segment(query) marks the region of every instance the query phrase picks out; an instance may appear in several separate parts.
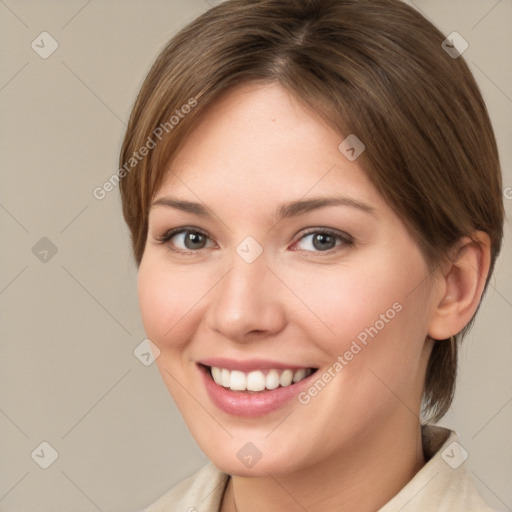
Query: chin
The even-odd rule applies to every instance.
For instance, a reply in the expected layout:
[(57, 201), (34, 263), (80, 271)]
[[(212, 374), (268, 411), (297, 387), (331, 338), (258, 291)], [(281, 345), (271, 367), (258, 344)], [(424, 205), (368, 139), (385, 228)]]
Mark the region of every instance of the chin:
[(301, 442), (283, 446), (281, 439), (265, 439), (269, 431), (255, 435), (248, 433), (237, 433), (233, 438), (213, 440), (207, 433), (193, 433), (194, 438), (203, 452), (213, 463), (218, 469), (228, 474), (246, 477), (268, 477), (269, 473), (276, 476), (295, 472), (308, 464), (305, 459), (304, 447)]

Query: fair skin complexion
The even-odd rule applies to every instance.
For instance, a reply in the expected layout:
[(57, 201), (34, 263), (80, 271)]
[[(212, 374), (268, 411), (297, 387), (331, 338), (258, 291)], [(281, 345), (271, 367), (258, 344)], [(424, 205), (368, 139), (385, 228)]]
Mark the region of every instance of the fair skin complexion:
[[(461, 330), (477, 308), (489, 266), (489, 237), (476, 232), (480, 245), (464, 238), (449, 261), (432, 274), (414, 238), (365, 175), (357, 160), (352, 163), (337, 149), (343, 138), (279, 85), (239, 85), (212, 105), (174, 158), (150, 209), (148, 236), (138, 276), (138, 290), (142, 316), (147, 335), (161, 351), (156, 363), (196, 442), (219, 469), (232, 475), (220, 511), (234, 512), (234, 496), (238, 512), (375, 511), (391, 499), (424, 464), (418, 415), (427, 363), (434, 339), (445, 339)], [(255, 417), (243, 417), (218, 409), (206, 391), (198, 361), (216, 356), (241, 361), (261, 357), (326, 373), (364, 329), (374, 325), (395, 304), (401, 307), (363, 347), (306, 405), (293, 398), (274, 411)], [(276, 208), (291, 201), (337, 196), (347, 199), (343, 204), (314, 209), (276, 221)], [(263, 252), (250, 264), (235, 251), (246, 236), (254, 237)], [(213, 213), (206, 217), (163, 204), (171, 197), (204, 205)], [(250, 441), (263, 455), (251, 468), (241, 462), (236, 453)], [(183, 233), (159, 244), (158, 239), (171, 229), (183, 227), (206, 235), (186, 245)], [(324, 246), (312, 242), (325, 228), (337, 232)]]

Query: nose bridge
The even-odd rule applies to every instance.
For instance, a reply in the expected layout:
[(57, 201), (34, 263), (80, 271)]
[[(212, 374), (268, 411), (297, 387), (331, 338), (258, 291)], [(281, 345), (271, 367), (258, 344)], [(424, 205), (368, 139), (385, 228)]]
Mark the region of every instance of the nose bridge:
[(208, 318), (210, 328), (219, 332), (226, 337), (236, 340), (243, 340), (246, 335), (254, 331), (271, 333), (281, 329), (284, 321), (284, 311), (278, 295), (275, 292), (275, 284), (271, 283), (273, 275), (267, 264), (264, 252), (250, 240), (239, 244), (231, 261), (231, 267), (221, 280), (218, 285), (210, 303)]

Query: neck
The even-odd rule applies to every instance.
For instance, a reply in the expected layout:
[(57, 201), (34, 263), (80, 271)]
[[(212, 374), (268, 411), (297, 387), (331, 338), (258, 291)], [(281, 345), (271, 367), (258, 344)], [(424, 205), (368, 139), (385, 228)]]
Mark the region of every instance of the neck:
[(356, 510), (360, 512), (372, 512), (381, 508), (406, 485), (425, 463), (421, 440), (421, 428), (416, 418), (409, 419), (408, 428), (397, 430), (394, 424), (379, 427), (378, 436), (373, 430), (372, 435), (365, 436), (365, 441), (349, 448), (342, 456), (335, 454), (330, 459), (291, 474), (270, 474), (266, 477), (251, 478), (235, 476), (230, 478), (221, 510), (225, 512), (254, 512), (264, 510), (268, 512), (305, 512), (318, 512), (328, 510), (339, 512), (346, 512)]

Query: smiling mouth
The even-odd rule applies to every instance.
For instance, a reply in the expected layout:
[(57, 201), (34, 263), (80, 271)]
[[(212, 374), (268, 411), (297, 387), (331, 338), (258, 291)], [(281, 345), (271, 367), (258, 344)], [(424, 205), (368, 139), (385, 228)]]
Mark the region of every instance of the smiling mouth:
[(250, 394), (267, 392), (282, 387), (290, 387), (316, 372), (318, 368), (282, 369), (271, 369), (257, 370), (249, 372), (244, 372), (237, 370), (230, 370), (223, 368), (212, 366), (201, 365), (216, 384), (232, 391), (244, 392)]

